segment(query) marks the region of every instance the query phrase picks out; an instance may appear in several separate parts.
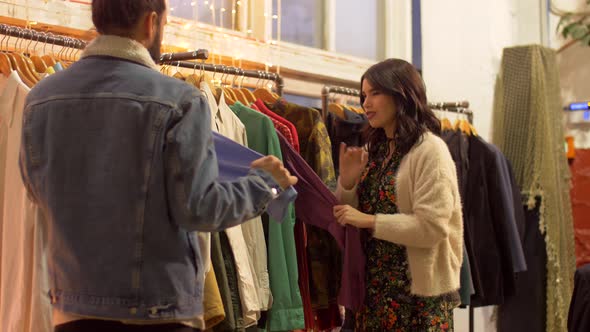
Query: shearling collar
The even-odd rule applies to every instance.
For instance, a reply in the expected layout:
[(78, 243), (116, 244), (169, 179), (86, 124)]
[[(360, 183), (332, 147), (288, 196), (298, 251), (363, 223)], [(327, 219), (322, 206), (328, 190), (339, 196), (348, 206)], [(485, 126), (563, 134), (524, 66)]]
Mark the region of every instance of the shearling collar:
[(100, 35), (87, 45), (82, 55), (82, 58), (93, 56), (108, 56), (120, 58), (138, 63), (146, 66), (155, 70), (159, 69), (151, 57), (147, 49), (140, 43), (132, 39), (128, 38), (111, 35)]

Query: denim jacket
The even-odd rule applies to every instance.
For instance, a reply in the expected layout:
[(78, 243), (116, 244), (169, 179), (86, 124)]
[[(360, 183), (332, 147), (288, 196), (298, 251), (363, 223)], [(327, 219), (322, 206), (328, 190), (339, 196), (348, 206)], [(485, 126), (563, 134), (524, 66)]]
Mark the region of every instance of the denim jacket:
[(70, 314), (107, 319), (150, 322), (187, 320), (202, 314), (203, 273), (197, 263), (200, 254), (193, 231), (212, 232), (234, 226), (261, 214), (272, 197), (277, 185), (267, 173), (257, 170), (235, 181), (219, 181), (217, 160), (214, 148), (207, 103), (200, 91), (182, 81), (160, 74), (143, 45), (129, 39), (111, 36), (100, 36), (87, 47), (82, 58), (68, 69), (43, 80), (29, 94), (25, 105), (20, 163), (23, 180), (33, 201), (41, 207), (48, 224), (47, 251), (51, 302), (57, 310)]

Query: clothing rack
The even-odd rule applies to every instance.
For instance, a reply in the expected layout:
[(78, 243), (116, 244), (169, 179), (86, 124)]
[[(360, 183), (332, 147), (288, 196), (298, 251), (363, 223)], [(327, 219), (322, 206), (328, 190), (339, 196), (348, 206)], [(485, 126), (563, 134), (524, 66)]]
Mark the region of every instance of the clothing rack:
[(430, 108), (435, 109), (440, 109), (442, 110), (452, 108), (468, 108), (470, 104), (468, 101), (458, 101), (456, 102), (432, 102), (428, 104)]
[(198, 60), (207, 60), (209, 56), (209, 53), (207, 49), (198, 49), (191, 52), (171, 53), (165, 53), (160, 56), (160, 63), (163, 63), (173, 61)]
[[(174, 59), (182, 58), (186, 60), (195, 59), (204, 60), (203, 57), (208, 55), (208, 50), (196, 50), (198, 51), (181, 53), (163, 54), (160, 59), (160, 64), (165, 64), (170, 66), (174, 66), (217, 73), (220, 73), (224, 75), (231, 75), (268, 80), (275, 82), (275, 87), (278, 95), (282, 97), (284, 86), (284, 81), (282, 77), (275, 73), (268, 72), (257, 70), (246, 70), (236, 67), (221, 65), (174, 60)], [(169, 60), (171, 57), (173, 60)]]
[(457, 102), (436, 102), (428, 103), (428, 105), (432, 110), (436, 110), (453, 113), (462, 114), (467, 116), (469, 123), (473, 124), (473, 111), (469, 109), (470, 102), (466, 101), (459, 101)]
[(88, 43), (79, 39), (53, 34), (49, 32), (42, 32), (4, 24), (0, 24), (0, 35), (15, 37), (21, 39), (33, 40), (34, 41), (76, 49), (84, 49)]
[[(458, 102), (438, 102), (429, 103), (428, 105), (431, 109), (446, 112), (462, 114), (467, 115), (469, 123), (473, 125), (473, 110), (468, 109), (470, 104), (468, 101), (462, 101)], [(472, 305), (469, 305), (469, 332), (474, 332), (474, 309)]]
[(327, 117), (328, 112), (329, 100), (329, 95), (333, 93), (344, 95), (360, 97), (360, 91), (357, 89), (350, 88), (339, 86), (331, 86), (327, 85), (322, 88), (322, 117), (325, 121)]

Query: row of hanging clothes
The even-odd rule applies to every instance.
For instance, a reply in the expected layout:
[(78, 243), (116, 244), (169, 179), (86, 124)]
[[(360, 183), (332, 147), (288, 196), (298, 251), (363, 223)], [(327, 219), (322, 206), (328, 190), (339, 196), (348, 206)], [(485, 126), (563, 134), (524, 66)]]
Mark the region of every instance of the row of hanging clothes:
[(469, 331), (474, 331), (473, 308), (496, 305), (505, 311), (516, 309), (504, 306), (519, 292), (519, 279), (527, 270), (527, 261), (532, 260), (538, 253), (536, 249), (525, 247), (525, 240), (531, 236), (538, 227), (525, 212), (521, 188), (517, 185), (511, 163), (497, 147), (481, 138), (473, 126), (473, 113), (469, 108), (469, 102), (437, 103), (429, 105), (441, 119), (442, 131), (442, 138), (446, 142), (456, 166), (460, 193), (463, 205), (465, 255), (461, 273), (461, 307), (469, 307)]
[[(66, 69), (75, 60), (78, 53), (85, 45), (84, 41), (66, 37), (57, 37), (49, 33), (32, 32), (32, 30), (18, 28), (7, 25), (0, 25), (0, 32), (3, 36), (0, 42), (0, 72), (5, 76), (9, 76), (12, 72), (16, 72), (27, 87), (31, 88), (43, 78), (56, 72)], [(62, 46), (56, 53), (55, 46)]]
[(44, 255), (44, 245), (45, 231), (40, 210), (28, 198), (19, 170), (19, 159), (24, 103), (28, 93), (37, 83), (45, 78), (69, 67), (86, 43), (76, 39), (0, 24), (0, 266), (0, 331), (52, 331), (51, 310), (48, 293), (47, 267)]
[[(292, 103), (281, 97), (282, 79), (276, 74), (188, 61), (176, 61), (184, 55), (162, 55), (163, 72), (196, 86), (208, 100), (213, 131), (263, 155), (273, 155), (282, 160), (287, 168), (301, 180), (295, 187), (299, 195), (283, 220), (276, 220), (266, 214), (224, 232), (200, 235), (200, 243), (209, 243), (211, 250), (211, 268), (208, 273), (214, 273), (216, 277), (206, 277), (204, 306), (206, 327), (221, 331), (239, 331), (254, 326), (272, 331), (306, 330), (323, 331), (340, 327), (342, 321), (338, 303), (342, 293), (341, 281), (342, 275), (344, 235), (333, 220), (332, 209), (337, 202), (332, 193), (336, 183), (330, 138), (320, 110)], [(249, 295), (243, 281), (248, 279), (248, 264), (254, 283), (252, 289), (257, 291)], [(245, 77), (259, 78), (254, 89), (245, 88), (242, 84)], [(208, 308), (224, 309), (225, 315), (216, 316)], [(243, 235), (246, 246), (243, 251), (237, 244)], [(218, 158), (224, 160), (224, 151), (216, 146)], [(264, 84), (269, 80), (274, 82), (276, 93), (269, 89), (272, 85)], [(258, 295), (258, 306), (247, 302)], [(218, 292), (222, 299), (222, 305), (212, 305), (219, 302)]]

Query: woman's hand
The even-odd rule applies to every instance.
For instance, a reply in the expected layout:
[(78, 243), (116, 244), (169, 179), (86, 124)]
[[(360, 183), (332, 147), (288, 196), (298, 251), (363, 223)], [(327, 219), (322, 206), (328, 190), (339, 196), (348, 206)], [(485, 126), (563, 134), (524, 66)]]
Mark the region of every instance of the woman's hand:
[(368, 162), (368, 153), (361, 147), (349, 147), (344, 143), (340, 144), (339, 164), (340, 182), (344, 189), (349, 190), (353, 188), (358, 181)]
[(376, 216), (363, 213), (354, 208), (349, 205), (338, 205), (334, 207), (334, 215), (338, 223), (343, 226), (349, 224), (358, 228), (362, 228), (375, 229), (375, 218)]

